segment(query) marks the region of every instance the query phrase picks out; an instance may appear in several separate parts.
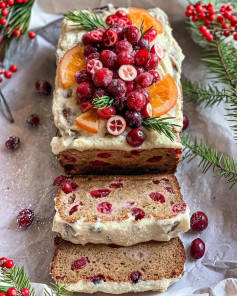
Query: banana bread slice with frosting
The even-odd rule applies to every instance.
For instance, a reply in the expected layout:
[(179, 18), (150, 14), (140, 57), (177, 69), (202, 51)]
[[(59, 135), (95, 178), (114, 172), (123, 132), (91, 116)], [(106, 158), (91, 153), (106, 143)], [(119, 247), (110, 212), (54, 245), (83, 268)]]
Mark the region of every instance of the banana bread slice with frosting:
[(131, 176), (79, 176), (69, 179), (63, 176), (58, 177), (55, 182), (60, 186), (55, 202), (56, 213), (53, 225), (53, 231), (60, 233), (64, 239), (73, 243), (83, 245), (89, 243), (102, 244), (115, 244), (125, 246), (133, 245), (141, 242), (153, 240), (160, 241), (167, 241), (176, 236), (181, 232), (186, 232), (189, 228), (189, 209), (184, 202), (180, 190), (179, 185), (175, 176), (171, 174), (161, 174), (159, 175)]
[(182, 242), (179, 238), (175, 238), (167, 242), (152, 242), (142, 243), (128, 247), (112, 247), (104, 245), (97, 245), (89, 244), (85, 246), (77, 245), (68, 242), (57, 240), (56, 251), (51, 267), (52, 276), (55, 281), (66, 285), (67, 290), (77, 292), (89, 293), (100, 292), (119, 294), (129, 292), (140, 292), (152, 290), (162, 292), (166, 290), (170, 285), (178, 281), (183, 276), (186, 256)]

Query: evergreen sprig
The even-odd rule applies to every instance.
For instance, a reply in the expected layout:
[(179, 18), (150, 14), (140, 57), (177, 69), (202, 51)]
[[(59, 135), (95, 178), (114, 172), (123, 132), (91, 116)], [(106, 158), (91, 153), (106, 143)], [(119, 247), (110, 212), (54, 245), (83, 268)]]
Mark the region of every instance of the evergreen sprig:
[(235, 159), (225, 156), (221, 153), (218, 153), (218, 151), (211, 147), (208, 147), (202, 139), (199, 143), (195, 138), (193, 142), (188, 135), (182, 135), (182, 143), (185, 147), (183, 155), (184, 155), (184, 159), (188, 159), (190, 161), (196, 157), (199, 156), (202, 158), (199, 164), (203, 169), (203, 173), (206, 173), (211, 167), (216, 177), (219, 177), (219, 179), (224, 178), (226, 179), (228, 184), (230, 184), (231, 189), (237, 182), (237, 163)]
[(70, 293), (72, 293), (66, 289), (66, 285), (63, 284), (58, 282), (59, 283), (51, 283), (52, 287), (53, 285), (54, 290), (53, 291), (52, 289), (50, 294), (47, 290), (44, 290), (44, 296), (61, 296), (66, 295)]
[(144, 20), (143, 20), (140, 27), (141, 37), (141, 38), (145, 36), (153, 27), (154, 26), (152, 26), (143, 32), (144, 28)]
[(14, 119), (10, 109), (6, 100), (3, 94), (1, 88), (0, 90), (0, 108), (3, 112), (3, 113), (9, 121), (10, 123), (14, 123)]
[(107, 25), (101, 16), (97, 15), (91, 11), (88, 13), (84, 13), (83, 11), (79, 10), (77, 13), (71, 12), (64, 14), (65, 17), (71, 20), (76, 23), (78, 23), (82, 26), (89, 31), (96, 29), (99, 27), (103, 27), (107, 29), (108, 27)]
[(92, 103), (94, 104), (94, 108), (99, 109), (104, 109), (104, 108), (112, 106), (113, 102), (114, 102), (114, 98), (112, 98), (108, 96), (101, 96), (103, 97), (98, 97), (93, 99)]
[(175, 118), (173, 117), (160, 118), (158, 117), (153, 117), (151, 118), (145, 118), (143, 121), (143, 125), (144, 127), (149, 129), (153, 129), (158, 132), (158, 133), (163, 134), (167, 137), (172, 141), (174, 141), (175, 136), (176, 138), (176, 134), (172, 129), (172, 127), (179, 127), (179, 125), (171, 123), (172, 122), (170, 122), (166, 120), (173, 119)]

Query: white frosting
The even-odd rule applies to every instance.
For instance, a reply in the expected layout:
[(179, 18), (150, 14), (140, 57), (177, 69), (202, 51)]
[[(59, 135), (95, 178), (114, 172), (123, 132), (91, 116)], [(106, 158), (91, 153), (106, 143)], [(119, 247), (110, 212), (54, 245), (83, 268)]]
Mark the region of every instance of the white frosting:
[(115, 294), (120, 294), (130, 292), (136, 292), (153, 291), (164, 292), (171, 285), (178, 281), (182, 276), (181, 274), (179, 277), (171, 278), (170, 279), (154, 280), (141, 281), (136, 284), (134, 284), (127, 282), (118, 283), (116, 282), (103, 282), (103, 281), (98, 284), (95, 284), (91, 282), (86, 282), (82, 280), (75, 284), (72, 284), (66, 285), (67, 290), (77, 292), (89, 293), (91, 294), (97, 292), (101, 292)]
[(55, 214), (53, 225), (53, 231), (61, 233), (62, 238), (75, 244), (80, 244), (84, 245), (88, 243), (100, 244), (98, 243), (107, 244), (115, 244), (123, 246), (130, 246), (138, 243), (152, 240), (159, 241), (168, 241), (172, 238), (177, 237), (178, 233), (188, 231), (190, 227), (190, 217), (189, 215), (190, 211), (188, 206), (184, 214), (179, 214), (174, 217), (167, 219), (162, 219), (158, 220), (153, 217), (140, 219), (134, 222), (134, 217), (121, 221), (109, 221), (92, 223), (94, 222), (85, 222), (81, 219), (73, 223), (68, 223), (62, 220), (58, 212)]
[[(62, 111), (65, 107), (73, 109), (75, 118), (81, 114), (80, 106), (76, 103), (76, 91), (77, 85), (75, 84), (66, 89), (63, 88), (60, 82), (59, 75), (57, 70), (56, 82), (53, 103), (53, 112), (55, 124), (60, 131), (62, 138), (54, 137), (51, 143), (53, 152), (57, 154), (68, 149), (75, 149), (81, 151), (91, 149), (105, 149), (129, 151), (135, 149), (126, 143), (126, 136), (129, 130), (128, 128), (122, 135), (116, 137), (107, 135), (106, 124), (106, 120), (100, 120), (99, 131), (97, 134), (91, 134), (73, 124), (68, 122), (63, 115)], [(159, 42), (165, 52), (165, 56), (159, 64), (157, 69), (162, 77), (169, 73), (176, 81), (179, 93), (179, 98), (175, 106), (166, 114), (162, 117), (176, 117), (170, 121), (181, 126), (176, 130), (181, 130), (183, 122), (182, 107), (182, 100), (179, 86), (180, 82), (181, 64), (184, 57), (180, 48), (172, 35), (172, 30), (168, 24), (167, 17), (163, 11), (158, 8), (148, 10), (151, 14), (161, 21), (163, 28), (163, 33), (158, 35), (156, 39), (151, 43)], [(84, 29), (77, 26), (72, 21), (64, 19), (63, 23), (62, 32), (59, 40), (57, 52), (57, 61), (59, 63), (65, 52), (76, 45), (81, 41), (82, 35), (87, 32)], [(182, 144), (177, 140), (173, 142), (163, 134), (160, 134), (153, 130), (149, 130), (142, 128), (146, 135), (146, 139), (139, 149), (170, 148), (181, 148)], [(107, 15), (116, 12), (111, 4), (110, 11), (103, 10), (103, 16), (105, 19)], [(69, 89), (73, 91), (72, 96), (67, 99), (65, 95)], [(79, 136), (75, 137), (74, 131), (79, 132)], [(173, 64), (176, 66), (178, 71), (175, 71)]]

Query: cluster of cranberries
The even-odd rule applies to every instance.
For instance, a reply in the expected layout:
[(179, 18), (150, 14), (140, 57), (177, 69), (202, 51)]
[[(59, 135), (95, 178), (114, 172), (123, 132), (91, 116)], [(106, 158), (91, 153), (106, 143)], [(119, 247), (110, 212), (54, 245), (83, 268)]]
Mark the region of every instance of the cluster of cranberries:
[(237, 40), (237, 20), (236, 13), (232, 5), (222, 5), (219, 11), (216, 11), (212, 2), (207, 5), (202, 5), (201, 1), (195, 5), (188, 5), (186, 12), (186, 16), (191, 18), (193, 22), (201, 21), (203, 24), (199, 26), (199, 30), (204, 37), (205, 37), (207, 41), (212, 41), (215, 34), (221, 34), (227, 37), (233, 34), (234, 40)]
[[(208, 224), (208, 219), (205, 213), (200, 211), (196, 212), (191, 216), (190, 224), (191, 222), (191, 228), (196, 231), (201, 231), (207, 228)], [(202, 258), (205, 252), (205, 243), (199, 238), (196, 239), (192, 241), (192, 242), (190, 251), (191, 255), (194, 259), (198, 259)]]
[[(30, 294), (30, 290), (26, 288), (24, 288), (18, 293), (17, 289), (16, 289), (12, 287), (8, 289), (6, 293), (2, 292), (1, 294), (0, 292), (0, 296), (18, 296), (16, 295), (25, 296), (29, 296)], [(0, 266), (1, 268), (12, 269), (14, 267), (14, 263), (13, 260), (10, 260), (4, 257), (0, 258)]]
[(15, 65), (11, 65), (9, 69), (10, 70), (3, 71), (2, 67), (1, 69), (0, 67), (0, 82), (1, 84), (2, 80), (1, 74), (2, 76), (4, 73), (5, 78), (9, 79), (13, 77), (12, 76), (13, 72), (17, 72), (18, 71), (18, 67)]
[(124, 11), (120, 10), (115, 14), (109, 15), (106, 20), (106, 24), (110, 27), (106, 30), (105, 28), (98, 28), (85, 34), (82, 38), (84, 49), (84, 53), (87, 58), (86, 70), (78, 71), (75, 75), (75, 80), (78, 84), (77, 93), (77, 99), (82, 108), (82, 112), (86, 112), (93, 107), (93, 100), (99, 97), (108, 96), (113, 97), (113, 105), (97, 111), (100, 117), (107, 120), (107, 129), (109, 133), (116, 136), (121, 134), (128, 125), (132, 130), (128, 133), (127, 140), (128, 144), (134, 147), (140, 146), (143, 142), (145, 138), (144, 132), (138, 128), (142, 125), (143, 119), (152, 116), (152, 109), (149, 100), (149, 94), (146, 88), (160, 80), (160, 76), (158, 72), (154, 70), (157, 67), (159, 60), (163, 58), (163, 51), (158, 42), (150, 47), (150, 41), (154, 40), (157, 34), (156, 30), (149, 31), (146, 35), (141, 38), (141, 32), (137, 27), (133, 26), (130, 20)]

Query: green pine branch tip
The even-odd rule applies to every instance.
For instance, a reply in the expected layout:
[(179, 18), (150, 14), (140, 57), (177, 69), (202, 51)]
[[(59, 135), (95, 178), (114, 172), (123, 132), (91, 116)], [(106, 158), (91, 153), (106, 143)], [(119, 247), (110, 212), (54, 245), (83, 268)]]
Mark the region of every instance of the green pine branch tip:
[(114, 99), (108, 96), (101, 96), (103, 97), (98, 97), (93, 99), (92, 103), (94, 104), (94, 108), (97, 109), (104, 109), (104, 108), (112, 106), (112, 105), (114, 101)]

